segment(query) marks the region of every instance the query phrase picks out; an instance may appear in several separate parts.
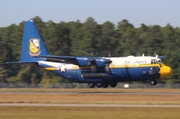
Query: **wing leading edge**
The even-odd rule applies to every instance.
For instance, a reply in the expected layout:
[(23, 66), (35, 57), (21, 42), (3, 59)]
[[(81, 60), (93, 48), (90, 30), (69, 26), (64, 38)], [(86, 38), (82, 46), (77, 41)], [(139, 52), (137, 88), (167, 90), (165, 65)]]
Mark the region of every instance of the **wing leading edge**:
[(78, 65), (78, 64), (77, 60), (75, 56), (53, 56), (47, 55), (49, 56), (45, 55), (43, 56), (38, 56), (38, 58), (45, 58), (46, 61), (58, 62), (65, 63), (71, 63), (77, 65)]

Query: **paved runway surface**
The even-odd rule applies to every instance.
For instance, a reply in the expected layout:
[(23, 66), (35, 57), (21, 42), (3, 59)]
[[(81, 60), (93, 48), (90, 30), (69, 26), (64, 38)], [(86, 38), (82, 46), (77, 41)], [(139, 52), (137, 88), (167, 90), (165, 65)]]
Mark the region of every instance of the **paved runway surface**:
[[(180, 105), (155, 105), (139, 104), (48, 104), (32, 103), (0, 103), (0, 106), (51, 106), (68, 107), (159, 107), (176, 108), (180, 108)], [(68, 94), (95, 94), (99, 95), (104, 94), (102, 95), (107, 94), (107, 95), (114, 94), (122, 95), (124, 94), (145, 95), (180, 95), (180, 92), (0, 92), (0, 94), (38, 94), (55, 94), (59, 95)]]
[(180, 95), (180, 92), (0, 92), (0, 94), (55, 94), (59, 95), (68, 94), (95, 94), (99, 95), (104, 94), (102, 95), (107, 94), (109, 95), (110, 94), (117, 94), (115, 95), (119, 94), (117, 95), (131, 94), (138, 95), (136, 94), (141, 95)]
[(150, 108), (155, 107), (153, 108), (158, 107), (164, 108), (162, 107), (171, 108), (180, 108), (180, 105), (152, 105), (136, 104), (41, 104), (35, 103), (37, 104), (29, 103), (4, 103), (0, 104), (0, 106), (54, 106), (58, 107), (56, 106), (61, 107), (152, 107)]

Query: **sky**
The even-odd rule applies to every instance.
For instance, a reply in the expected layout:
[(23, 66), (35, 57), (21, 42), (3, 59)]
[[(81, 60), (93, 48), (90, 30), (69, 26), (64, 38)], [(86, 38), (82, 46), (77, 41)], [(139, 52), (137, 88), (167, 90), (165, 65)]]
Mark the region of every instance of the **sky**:
[(81, 23), (85, 22), (87, 18), (92, 17), (98, 24), (102, 24), (107, 21), (117, 24), (124, 19), (128, 20), (134, 27), (140, 27), (142, 23), (146, 25), (156, 25), (165, 26), (169, 23), (172, 27), (180, 27), (180, 0), (0, 0), (0, 27), (6, 27), (12, 24), (18, 24), (24, 21), (28, 20), (38, 15), (44, 22), (51, 20), (54, 22), (58, 23), (62, 21), (67, 22), (80, 20)]

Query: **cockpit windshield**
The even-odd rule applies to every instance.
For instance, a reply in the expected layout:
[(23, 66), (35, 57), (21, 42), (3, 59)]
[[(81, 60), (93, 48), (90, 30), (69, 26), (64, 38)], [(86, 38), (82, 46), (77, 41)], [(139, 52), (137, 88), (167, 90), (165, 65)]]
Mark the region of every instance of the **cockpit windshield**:
[(159, 59), (158, 60), (156, 59), (151, 59), (151, 64), (159, 64), (163, 62)]
[(160, 60), (158, 60), (158, 63), (162, 63), (162, 61)]

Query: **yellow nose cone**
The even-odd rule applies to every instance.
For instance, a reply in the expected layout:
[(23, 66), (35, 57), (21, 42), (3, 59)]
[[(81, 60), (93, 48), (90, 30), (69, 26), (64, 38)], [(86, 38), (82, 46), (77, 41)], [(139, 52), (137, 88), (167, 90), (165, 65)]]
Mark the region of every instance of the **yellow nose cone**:
[(169, 66), (163, 65), (160, 70), (160, 76), (161, 74), (160, 79), (161, 79), (171, 74), (172, 72), (172, 70)]

